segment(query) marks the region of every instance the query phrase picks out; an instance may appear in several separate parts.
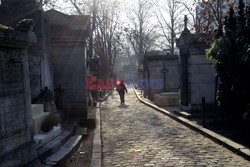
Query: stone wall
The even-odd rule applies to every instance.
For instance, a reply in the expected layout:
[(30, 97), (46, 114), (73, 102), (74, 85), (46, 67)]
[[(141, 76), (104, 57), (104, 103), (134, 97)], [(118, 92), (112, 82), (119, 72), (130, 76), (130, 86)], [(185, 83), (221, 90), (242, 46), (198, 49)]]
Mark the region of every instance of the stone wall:
[(69, 116), (77, 116), (81, 115), (86, 114), (87, 99), (86, 80), (86, 70), (84, 49), (84, 45), (79, 44), (77, 45), (75, 44), (70, 47), (63, 44), (53, 43), (52, 45), (54, 49), (52, 51), (54, 71), (55, 81), (55, 85), (61, 85), (63, 90), (62, 98), (62, 102), (65, 109)]
[[(171, 60), (166, 60), (165, 63), (165, 65), (168, 71), (166, 74), (166, 92), (177, 91), (179, 90), (179, 74), (178, 63), (178, 59), (175, 59)], [(154, 79), (163, 78), (164, 73), (161, 73), (162, 68), (163, 70), (163, 63), (164, 61), (161, 61), (157, 60), (159, 61), (149, 62), (148, 69), (149, 67), (149, 76), (154, 76), (149, 78), (156, 78)]]
[(28, 62), (28, 54), (27, 49), (35, 40), (35, 36), (30, 32), (22, 33), (24, 32), (18, 32), (11, 30), (0, 30), (0, 167), (19, 166), (25, 165), (35, 160), (37, 156), (35, 148), (35, 144), (31, 132), (32, 125), (31, 118), (31, 99), (30, 80)]
[(192, 105), (201, 103), (201, 98), (204, 97), (206, 98), (206, 102), (212, 104), (210, 103), (214, 103), (215, 91), (215, 73), (212, 67), (212, 62), (208, 60), (204, 54), (200, 55), (199, 53), (192, 53), (192, 51), (189, 57), (188, 70), (189, 86), (190, 102), (192, 102), (191, 106)]

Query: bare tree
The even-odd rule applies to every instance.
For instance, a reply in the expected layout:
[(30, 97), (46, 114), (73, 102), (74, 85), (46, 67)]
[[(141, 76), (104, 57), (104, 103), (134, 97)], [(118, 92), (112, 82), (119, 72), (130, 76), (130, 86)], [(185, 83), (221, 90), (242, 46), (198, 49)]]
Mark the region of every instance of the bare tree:
[(129, 9), (127, 14), (131, 24), (131, 26), (126, 28), (127, 35), (127, 39), (128, 39), (131, 45), (138, 60), (138, 65), (142, 65), (143, 56), (146, 52), (151, 50), (154, 48), (154, 44), (156, 40), (159, 36), (157, 36), (157, 34), (155, 30), (156, 26), (150, 22), (152, 18), (152, 9), (153, 3), (149, 0), (136, 0), (132, 8)]
[(94, 51), (96, 56), (100, 58), (101, 62), (101, 66), (102, 72), (106, 74), (111, 73), (113, 72), (115, 59), (119, 53), (120, 49), (120, 35), (121, 33), (119, 27), (120, 26), (119, 19), (119, 15), (118, 11), (119, 7), (119, 1), (117, 0), (107, 0), (99, 3), (99, 7), (97, 12), (96, 15), (96, 28), (94, 32)]
[(42, 5), (44, 8), (49, 9), (61, 8), (62, 7), (58, 6), (56, 2), (58, 1), (55, 0), (39, 0), (39, 1)]
[(179, 3), (179, 0), (167, 0), (161, 1), (163, 0), (159, 0), (157, 1), (156, 2), (156, 9), (154, 13), (155, 13), (157, 19), (161, 30), (164, 37), (168, 44), (167, 43), (167, 47), (170, 49), (170, 53), (173, 54), (174, 54), (175, 50), (175, 41), (176, 35), (178, 35), (181, 31), (181, 27), (183, 27), (183, 17), (181, 17), (186, 9), (184, 6)]
[(115, 59), (121, 50), (121, 44), (119, 40), (120, 34), (121, 29), (117, 29), (120, 25), (119, 16), (119, 0), (101, 0), (103, 1), (97, 0), (63, 0), (66, 4), (70, 5), (69, 8), (71, 8), (71, 13), (82, 15), (84, 14), (91, 15), (92, 17), (91, 34), (88, 43), (89, 47), (88, 48), (88, 55), (89, 59), (94, 58), (98, 58), (100, 61), (100, 66), (99, 75), (105, 77), (113, 72)]

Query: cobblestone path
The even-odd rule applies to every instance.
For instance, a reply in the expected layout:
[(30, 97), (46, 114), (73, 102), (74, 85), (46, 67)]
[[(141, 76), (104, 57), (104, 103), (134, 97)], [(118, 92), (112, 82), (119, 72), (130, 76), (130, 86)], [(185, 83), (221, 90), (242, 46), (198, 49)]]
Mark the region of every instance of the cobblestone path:
[(115, 91), (106, 101), (101, 104), (101, 115), (102, 125), (101, 129), (102, 137), (102, 156), (103, 154), (102, 165), (105, 167), (119, 167), (121, 166), (134, 167), (155, 166), (153, 167), (168, 166), (188, 166), (208, 166), (215, 167), (220, 166), (233, 167), (237, 166), (246, 167), (250, 167), (250, 162), (246, 160), (198, 133), (190, 129), (149, 107), (139, 102), (134, 93), (130, 88), (128, 95), (127, 93), (125, 99), (126, 107), (120, 107), (120, 104), (118, 95)]

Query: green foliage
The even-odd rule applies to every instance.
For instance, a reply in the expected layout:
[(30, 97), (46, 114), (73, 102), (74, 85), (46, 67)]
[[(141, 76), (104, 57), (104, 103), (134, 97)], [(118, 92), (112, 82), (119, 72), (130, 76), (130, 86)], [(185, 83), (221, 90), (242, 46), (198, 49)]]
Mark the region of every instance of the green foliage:
[(53, 114), (49, 114), (45, 119), (42, 125), (41, 130), (44, 132), (48, 132), (53, 129), (53, 127), (57, 125), (59, 122), (60, 124), (60, 120), (59, 116)]
[(244, 26), (246, 21), (245, 12), (245, 5), (243, 1), (244, 0), (239, 0), (239, 5), (238, 9), (239, 7), (238, 14), (238, 22), (240, 26)]
[(212, 44), (210, 49), (207, 51), (206, 55), (210, 60), (214, 61), (219, 64), (223, 63), (223, 60), (227, 58), (227, 56), (230, 51), (230, 46), (231, 44), (229, 40), (223, 37), (220, 37), (216, 39), (215, 40)]
[(243, 115), (250, 114), (249, 108), (250, 104), (250, 63), (250, 48), (249, 50), (250, 42), (250, 7), (245, 7), (244, 2), (240, 0), (237, 15), (233, 8), (230, 8), (229, 15), (225, 18), (224, 27), (224, 34), (216, 39), (214, 41), (210, 48), (207, 52), (206, 55), (209, 59), (213, 61), (215, 70), (220, 79), (221, 83), (219, 86), (219, 89), (217, 93), (217, 98), (219, 106), (234, 118), (244, 118)]
[(225, 17), (225, 23), (224, 21), (225, 29), (225, 34), (229, 37), (233, 35), (233, 34), (236, 30), (237, 22), (235, 13), (233, 7), (231, 7), (229, 11), (229, 16)]

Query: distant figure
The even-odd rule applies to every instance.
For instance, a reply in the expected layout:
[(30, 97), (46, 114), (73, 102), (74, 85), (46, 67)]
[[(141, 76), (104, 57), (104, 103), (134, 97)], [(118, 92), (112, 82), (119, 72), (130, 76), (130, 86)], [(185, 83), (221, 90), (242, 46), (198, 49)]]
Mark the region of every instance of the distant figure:
[(119, 94), (121, 103), (121, 105), (126, 103), (124, 101), (125, 91), (128, 93), (126, 86), (124, 84), (124, 80), (120, 80), (120, 83), (117, 85), (116, 90)]
[(56, 87), (55, 90), (55, 102), (56, 106), (58, 109), (62, 109), (63, 108), (63, 104), (62, 99), (63, 90), (61, 86), (62, 85), (58, 85), (57, 89)]
[(44, 111), (47, 112), (54, 112), (54, 104), (53, 93), (47, 88), (49, 87), (45, 87), (45, 89), (41, 94), (43, 99), (44, 107)]

